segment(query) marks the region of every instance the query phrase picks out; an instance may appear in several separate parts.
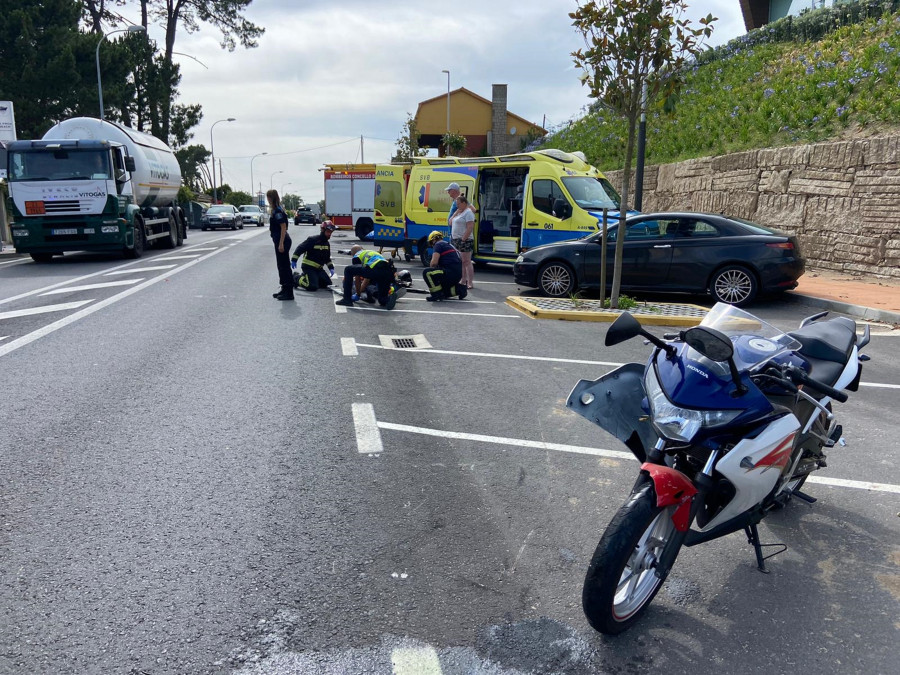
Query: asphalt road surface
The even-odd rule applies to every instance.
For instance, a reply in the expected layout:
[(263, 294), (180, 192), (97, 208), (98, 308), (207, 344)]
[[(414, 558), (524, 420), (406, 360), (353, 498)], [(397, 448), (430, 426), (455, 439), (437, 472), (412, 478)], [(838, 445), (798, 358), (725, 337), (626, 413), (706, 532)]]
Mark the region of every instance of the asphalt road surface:
[[(410, 292), (394, 310), (335, 307), (332, 293), (298, 294), (294, 302), (275, 302), (276, 270), (267, 229), (237, 232), (191, 232), (183, 249), (149, 252), (136, 262), (92, 254), (69, 254), (43, 266), (21, 258), (0, 263), (0, 673), (312, 673), (471, 674), (683, 672), (711, 668), (735, 674), (793, 670), (838, 673), (896, 673), (900, 599), (900, 470), (897, 463), (899, 372), (897, 331), (875, 326), (861, 389), (837, 409), (848, 445), (831, 450), (827, 467), (806, 484), (817, 504), (794, 503), (759, 526), (763, 541), (786, 543), (788, 551), (768, 561), (769, 575), (757, 572), (752, 550), (740, 533), (685, 551), (642, 622), (618, 638), (602, 638), (587, 625), (580, 606), (581, 583), (594, 546), (633, 483), (639, 466), (615, 440), (564, 408), (572, 385), (649, 354), (640, 341), (604, 348), (605, 324), (530, 320), (502, 302), (517, 290), (507, 269), (479, 270), (468, 300), (433, 304)], [(768, 300), (751, 310), (786, 330), (816, 309)], [(295, 244), (314, 228), (290, 227)], [(353, 241), (338, 232), (333, 251)], [(407, 264), (422, 289), (420, 264)]]

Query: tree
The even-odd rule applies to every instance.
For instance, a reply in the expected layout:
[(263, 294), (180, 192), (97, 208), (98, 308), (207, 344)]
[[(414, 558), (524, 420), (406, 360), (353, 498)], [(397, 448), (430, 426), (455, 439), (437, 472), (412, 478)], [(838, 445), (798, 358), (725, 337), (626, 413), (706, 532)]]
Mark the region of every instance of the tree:
[(685, 0), (590, 0), (579, 4), (578, 9), (569, 15), (585, 43), (585, 48), (572, 53), (577, 68), (583, 69), (582, 82), (590, 88), (590, 96), (626, 120), (628, 129), (620, 209), (620, 234), (616, 237), (615, 260), (610, 306), (617, 309), (618, 305), (624, 242), (624, 217), (628, 209), (631, 165), (633, 157), (637, 124), (642, 108), (642, 90), (646, 85), (648, 103), (661, 96), (672, 101), (682, 85), (682, 74), (690, 58), (696, 57), (703, 49), (702, 41), (711, 35), (714, 18), (711, 14), (699, 21), (701, 27), (693, 28), (684, 16), (687, 6)]
[(211, 176), (209, 176), (207, 163), (212, 155), (203, 145), (190, 145), (174, 151), (181, 170), (183, 183), (195, 192), (206, 192), (211, 184)]
[(407, 113), (407, 120), (403, 127), (401, 135), (397, 140), (397, 145), (395, 156), (391, 159), (394, 161), (408, 162), (414, 157), (425, 156), (427, 151), (425, 148), (420, 148), (418, 144), (418, 132), (415, 120), (410, 113)]
[(466, 137), (461, 134), (452, 132), (446, 132), (442, 138), (442, 144), (444, 145), (447, 155), (458, 156), (465, 150), (467, 142)]
[(228, 204), (239, 206), (253, 203), (252, 195), (243, 191), (234, 191), (223, 198), (223, 201)]

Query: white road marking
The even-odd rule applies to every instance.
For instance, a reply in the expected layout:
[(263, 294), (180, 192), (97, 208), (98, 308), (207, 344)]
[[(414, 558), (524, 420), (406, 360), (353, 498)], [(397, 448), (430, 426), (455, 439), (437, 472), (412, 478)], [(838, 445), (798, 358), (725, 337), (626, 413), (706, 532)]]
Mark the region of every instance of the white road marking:
[[(518, 319), (523, 318), (522, 315), (502, 314), (489, 314), (470, 312), (436, 311), (402, 309), (395, 307), (395, 310), (389, 310), (393, 313), (422, 313), (439, 315), (454, 316), (458, 315), (484, 317), (503, 318)], [(387, 311), (382, 308), (363, 306), (354, 306), (354, 309), (361, 311), (377, 311), (382, 312)]]
[(900, 494), (900, 485), (896, 485), (880, 483), (875, 483), (835, 478), (829, 478), (814, 476), (810, 476), (807, 482), (835, 487), (843, 487)]
[[(606, 366), (617, 367), (623, 365), (623, 363), (588, 360), (568, 359), (549, 357), (518, 355), (490, 353), (481, 353), (447, 350), (429, 349), (427, 350), (399, 350), (402, 351), (415, 351), (421, 353), (484, 357), (507, 359), (525, 360), (544, 361), (577, 364)], [(356, 347), (363, 347), (377, 349), (384, 349), (383, 345), (377, 345), (357, 343)]]
[(0, 320), (40, 314), (75, 309), (94, 301), (94, 299), (51, 305), (46, 305), (38, 307), (0, 313)]
[[(630, 452), (610, 450), (528, 440), (455, 432), (382, 422), (378, 421), (377, 428), (431, 436), (507, 445), (565, 452), (637, 461), (636, 457)], [(810, 476), (808, 482), (835, 487), (844, 487), (900, 494), (900, 485), (849, 480), (845, 479)], [(372, 415), (374, 419), (374, 409)]]
[(193, 254), (170, 256), (159, 257), (155, 260), (163, 261), (176, 260), (193, 259), (201, 257), (203, 253), (194, 255)]
[(391, 653), (392, 675), (442, 675), (438, 654), (431, 646), (412, 648), (394, 648)]
[(354, 338), (341, 338), (342, 354), (345, 356), (358, 356), (358, 351), (356, 346), (356, 342)]
[(334, 305), (336, 313), (345, 314), (347, 313), (347, 306), (343, 305), (338, 305), (336, 304)]
[(632, 453), (625, 451), (619, 451), (570, 445), (483, 435), (424, 428), (377, 421), (377, 428), (431, 436), (498, 444), (574, 453), (621, 459), (636, 459)]
[(373, 405), (366, 403), (353, 403), (352, 408), (354, 426), (356, 431), (358, 452), (362, 454), (380, 454), (383, 450), (379, 426), (376, 419)]
[(29, 262), (32, 260), (29, 258), (12, 258), (8, 260), (0, 260), (0, 265), (9, 265), (19, 263)]
[(113, 271), (105, 273), (104, 276), (109, 276), (130, 274), (138, 272), (142, 273), (143, 272), (172, 269), (178, 266), (177, 264), (172, 264), (170, 265), (161, 265)]
[(192, 247), (189, 249), (193, 252), (202, 251), (212, 251), (217, 249), (219, 247)]
[(7, 338), (11, 336), (0, 336), (0, 341), (7, 339)]
[[(466, 304), (499, 304), (495, 301), (479, 301), (468, 298), (460, 301), (458, 298), (449, 298), (441, 301), (441, 303), (457, 303), (462, 302)], [(427, 302), (427, 296), (417, 297), (412, 297), (408, 294), (403, 298), (407, 301), (411, 300), (416, 301)]]
[(144, 280), (143, 278), (124, 280), (70, 287), (65, 287), (53, 290), (40, 294), (42, 296), (72, 292), (122, 286), (132, 285), (140, 282)]
[(894, 384), (872, 383), (864, 382), (860, 382), (860, 386), (871, 387), (883, 388), (900, 389), (900, 385)]
[(215, 255), (228, 249), (220, 248), (201, 258), (188, 262), (172, 271), (167, 275), (160, 275), (103, 300), (26, 335), (16, 339), (0, 348), (0, 357), (75, 322), (148, 287), (171, 278), (177, 274)]

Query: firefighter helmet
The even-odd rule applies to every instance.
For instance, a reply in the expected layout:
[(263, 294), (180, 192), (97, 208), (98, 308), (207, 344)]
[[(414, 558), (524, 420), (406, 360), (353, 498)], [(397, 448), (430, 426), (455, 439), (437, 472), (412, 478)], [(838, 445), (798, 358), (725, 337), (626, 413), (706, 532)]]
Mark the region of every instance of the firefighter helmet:
[(439, 240), (443, 240), (444, 234), (440, 231), (435, 230), (430, 233), (427, 240), (429, 245), (432, 246)]

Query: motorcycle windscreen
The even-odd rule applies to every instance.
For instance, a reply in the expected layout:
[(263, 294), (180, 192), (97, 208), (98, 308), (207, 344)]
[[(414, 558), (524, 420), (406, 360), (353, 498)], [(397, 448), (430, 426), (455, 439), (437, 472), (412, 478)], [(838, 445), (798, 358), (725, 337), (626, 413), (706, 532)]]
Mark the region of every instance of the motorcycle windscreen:
[(653, 447), (658, 440), (658, 436), (649, 421), (649, 415), (644, 409), (642, 403), (646, 395), (643, 383), (644, 366), (636, 363), (628, 363), (606, 374), (595, 381), (581, 380), (574, 387), (567, 400), (567, 407), (605, 430), (624, 443), (640, 461), (645, 461), (647, 449)]

